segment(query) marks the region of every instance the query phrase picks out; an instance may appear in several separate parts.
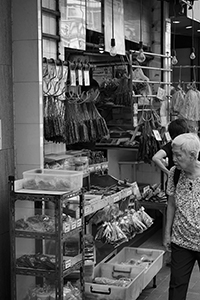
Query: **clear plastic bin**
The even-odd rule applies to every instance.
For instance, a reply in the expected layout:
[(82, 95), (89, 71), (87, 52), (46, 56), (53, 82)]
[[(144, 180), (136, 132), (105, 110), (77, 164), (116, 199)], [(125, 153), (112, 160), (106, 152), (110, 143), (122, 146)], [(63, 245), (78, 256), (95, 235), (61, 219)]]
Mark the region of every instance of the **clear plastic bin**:
[(39, 190), (62, 191), (75, 191), (80, 189), (83, 185), (83, 172), (79, 171), (64, 170), (42, 169), (34, 169), (27, 171), (23, 172), (23, 187), (26, 189)]

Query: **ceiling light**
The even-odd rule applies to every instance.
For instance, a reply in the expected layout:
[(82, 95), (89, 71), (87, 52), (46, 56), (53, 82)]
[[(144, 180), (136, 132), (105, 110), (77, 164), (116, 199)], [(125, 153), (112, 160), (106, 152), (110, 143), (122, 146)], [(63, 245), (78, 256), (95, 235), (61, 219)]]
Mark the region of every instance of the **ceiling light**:
[(197, 32), (200, 32), (200, 29), (198, 29)]
[(175, 20), (174, 19), (173, 24), (179, 24), (181, 22), (177, 20)]
[(193, 27), (190, 25), (185, 27), (187, 29), (191, 29)]

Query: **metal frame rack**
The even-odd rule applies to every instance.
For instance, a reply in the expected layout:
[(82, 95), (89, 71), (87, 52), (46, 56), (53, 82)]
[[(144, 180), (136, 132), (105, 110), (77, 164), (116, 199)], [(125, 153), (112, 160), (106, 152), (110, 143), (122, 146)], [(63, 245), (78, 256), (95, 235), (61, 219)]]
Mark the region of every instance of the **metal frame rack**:
[[(63, 286), (64, 278), (75, 270), (80, 270), (80, 278), (82, 293), (84, 293), (84, 276), (83, 271), (84, 243), (83, 239), (84, 221), (84, 208), (83, 210), (84, 195), (81, 190), (73, 192), (63, 192), (37, 191), (21, 189), (17, 190), (16, 187), (17, 182), (20, 182), (21, 180), (14, 181), (14, 177), (9, 177), (10, 187), (10, 218), (11, 248), (11, 269), (12, 279), (11, 277), (12, 285), (12, 300), (17, 300), (17, 275), (34, 276), (36, 283), (44, 283), (46, 279), (51, 279), (55, 284), (56, 299), (63, 300)], [(55, 222), (55, 230), (53, 233), (39, 232), (34, 232), (22, 230), (17, 230), (15, 227), (15, 208), (17, 200), (22, 201), (33, 201), (35, 213), (38, 208), (41, 210), (50, 200), (54, 204)], [(55, 240), (55, 269), (51, 270), (20, 267), (16, 265), (16, 238), (27, 238), (35, 240), (35, 253), (44, 253), (44, 241)], [(67, 200), (75, 196), (79, 196), (80, 204), (80, 217), (71, 228), (65, 228), (63, 225), (63, 204), (67, 202)], [(63, 255), (63, 247), (68, 237), (72, 236), (78, 232), (80, 236), (80, 254), (77, 260), (74, 261), (66, 260)]]

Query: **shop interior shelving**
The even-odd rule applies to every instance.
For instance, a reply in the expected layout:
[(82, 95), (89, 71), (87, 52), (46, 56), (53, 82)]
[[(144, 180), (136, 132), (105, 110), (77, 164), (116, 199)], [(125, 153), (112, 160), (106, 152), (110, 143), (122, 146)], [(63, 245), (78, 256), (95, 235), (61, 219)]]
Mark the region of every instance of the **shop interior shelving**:
[[(84, 213), (83, 206), (84, 196), (81, 189), (77, 191), (68, 192), (27, 190), (22, 187), (23, 183), (23, 180), (17, 180), (15, 181), (13, 177), (9, 177), (10, 183), (10, 207), (11, 241), (12, 249), (11, 247), (12, 291), (12, 300), (17, 300), (17, 275), (26, 275), (35, 276), (36, 282), (44, 282), (49, 279), (53, 280), (55, 283), (56, 299), (63, 300), (63, 286), (64, 278), (72, 272), (76, 270), (80, 270), (80, 278), (82, 293), (84, 289), (83, 276), (83, 269), (84, 243), (83, 239), (84, 217)], [(46, 204), (50, 202), (54, 203), (55, 230), (53, 233), (43, 232), (33, 232), (22, 230), (16, 230), (15, 226), (16, 218), (16, 201), (31, 201), (33, 204), (33, 210), (42, 213)], [(17, 266), (16, 262), (18, 254), (16, 247), (16, 238), (23, 239), (35, 239), (35, 254), (40, 253), (45, 253), (45, 243), (48, 241), (55, 241), (55, 255), (54, 257), (55, 269), (51, 270), (27, 268)], [(69, 226), (68, 225), (64, 226), (63, 217), (63, 204), (73, 196), (79, 196), (80, 204), (80, 218), (78, 219)], [(78, 255), (70, 259), (63, 255), (63, 247), (68, 237), (69, 237), (77, 233), (79, 233), (80, 239), (80, 247)], [(24, 254), (28, 254), (24, 248)]]

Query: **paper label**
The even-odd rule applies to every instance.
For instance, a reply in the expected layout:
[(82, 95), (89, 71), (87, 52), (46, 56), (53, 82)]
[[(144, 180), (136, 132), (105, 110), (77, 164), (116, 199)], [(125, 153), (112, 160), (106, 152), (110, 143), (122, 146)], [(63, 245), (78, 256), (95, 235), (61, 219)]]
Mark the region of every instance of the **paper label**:
[(68, 260), (64, 261), (64, 269), (67, 269), (71, 267), (71, 260)]
[(162, 141), (162, 139), (158, 130), (153, 130), (153, 133), (157, 141)]
[(149, 184), (148, 186), (144, 187), (143, 189), (143, 193), (146, 193), (150, 188)]
[(63, 225), (63, 232), (66, 233), (70, 231), (70, 224), (65, 222)]
[(82, 225), (82, 221), (83, 220), (79, 219), (77, 221), (77, 227), (80, 227)]
[(170, 143), (171, 139), (169, 132), (165, 132), (165, 137), (168, 143), (169, 141)]
[(79, 69), (78, 72), (78, 81), (80, 86), (84, 85), (83, 84), (83, 73), (81, 69)]
[(135, 103), (133, 105), (133, 111), (134, 115), (138, 114), (138, 105), (139, 104)]
[(73, 223), (72, 221), (72, 226), (71, 227), (73, 231), (76, 227), (76, 221), (74, 221)]
[(84, 70), (84, 82), (85, 86), (89, 86), (90, 84), (89, 70)]
[(158, 86), (157, 97), (158, 99), (163, 100), (165, 99), (166, 95), (166, 91), (163, 89), (159, 87)]
[(137, 127), (138, 125), (138, 120), (137, 116), (134, 116), (133, 119), (133, 127)]
[(71, 70), (70, 73), (71, 86), (76, 86), (76, 75), (75, 70)]

